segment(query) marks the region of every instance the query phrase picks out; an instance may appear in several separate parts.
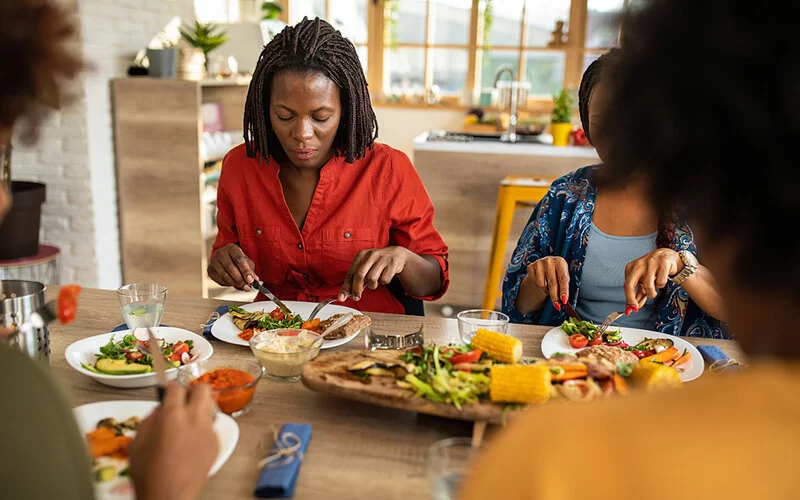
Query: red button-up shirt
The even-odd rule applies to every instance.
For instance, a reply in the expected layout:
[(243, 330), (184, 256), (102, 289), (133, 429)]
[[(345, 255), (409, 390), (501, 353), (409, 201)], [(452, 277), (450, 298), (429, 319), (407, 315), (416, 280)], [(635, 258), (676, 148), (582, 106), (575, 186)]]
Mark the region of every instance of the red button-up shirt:
[[(277, 161), (261, 162), (246, 156), (244, 144), (232, 149), (225, 157), (218, 187), (218, 234), (211, 253), (230, 243), (238, 244), (255, 263), (255, 271), (268, 288), (280, 298), (287, 300), (317, 301), (336, 297), (356, 254), (361, 250), (400, 245), (418, 254), (434, 256), (441, 268), (443, 288), (435, 295), (421, 299), (435, 300), (445, 293), (449, 284), (448, 248), (433, 225), (434, 208), (421, 180), (406, 154), (382, 144), (375, 144), (374, 149), (352, 164), (345, 163), (343, 157), (333, 157), (323, 168), (302, 231), (297, 226), (286, 203), (278, 175), (280, 168)], [(381, 286), (376, 290), (365, 289), (358, 303), (349, 299), (345, 304), (363, 311), (403, 313), (403, 306), (387, 287)]]

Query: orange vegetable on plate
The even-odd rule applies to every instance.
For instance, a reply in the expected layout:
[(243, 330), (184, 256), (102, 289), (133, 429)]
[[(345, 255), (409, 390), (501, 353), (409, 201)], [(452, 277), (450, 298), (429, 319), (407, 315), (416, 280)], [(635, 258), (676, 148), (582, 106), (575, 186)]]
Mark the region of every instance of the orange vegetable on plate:
[(588, 368), (585, 364), (579, 363), (573, 364), (559, 365), (552, 368), (561, 368), (560, 373), (553, 373), (554, 369), (551, 369), (551, 381), (564, 381), (573, 379), (586, 378), (588, 375)]
[(684, 353), (679, 357), (675, 360), (672, 366), (677, 366), (682, 364), (686, 362), (691, 358), (691, 354), (687, 351), (689, 350), (684, 350)]
[(128, 436), (118, 436), (113, 430), (102, 427), (85, 434), (88, 442), (90, 455), (94, 458), (104, 457), (123, 458), (127, 456), (127, 450), (129, 445), (132, 441), (132, 437)]
[(674, 359), (681, 354), (676, 347), (671, 347), (663, 351), (647, 357), (641, 359), (640, 362), (645, 362), (647, 361), (661, 363), (665, 363)]

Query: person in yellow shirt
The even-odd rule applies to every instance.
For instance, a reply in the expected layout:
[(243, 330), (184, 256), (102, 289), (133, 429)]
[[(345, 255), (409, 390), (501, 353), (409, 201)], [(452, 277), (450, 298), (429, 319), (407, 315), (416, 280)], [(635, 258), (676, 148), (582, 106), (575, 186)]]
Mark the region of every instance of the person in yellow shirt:
[(637, 176), (647, 181), (652, 199), (664, 210), (678, 206), (697, 216), (690, 222), (723, 299), (729, 326), (750, 360), (750, 368), (737, 373), (709, 374), (674, 391), (635, 394), (583, 405), (543, 405), (523, 414), (491, 441), (460, 488), (461, 499), (615, 499), (800, 498), (800, 477), (791, 468), (800, 461), (800, 338), (793, 315), (800, 310), (800, 243), (795, 226), (800, 218), (800, 171), (796, 160), (800, 131), (800, 57), (784, 20), (800, 17), (800, 5), (787, 4), (778, 9), (757, 8), (731, 0), (653, 0), (623, 21), (622, 56), (609, 73), (611, 105), (603, 119), (610, 150), (610, 178), (621, 181)]

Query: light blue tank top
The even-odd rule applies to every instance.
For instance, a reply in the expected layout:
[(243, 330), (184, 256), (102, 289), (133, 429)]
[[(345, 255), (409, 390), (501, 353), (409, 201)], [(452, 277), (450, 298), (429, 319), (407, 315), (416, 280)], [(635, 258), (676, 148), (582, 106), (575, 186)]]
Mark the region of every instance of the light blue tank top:
[[(626, 305), (624, 289), (625, 267), (628, 263), (655, 250), (657, 233), (640, 236), (615, 236), (604, 233), (591, 223), (581, 279), (581, 287), (576, 309), (581, 318), (600, 324), (610, 312), (625, 311)], [(630, 317), (622, 316), (613, 325), (653, 330), (656, 316), (654, 300), (649, 298), (643, 308), (637, 313), (632, 313)]]

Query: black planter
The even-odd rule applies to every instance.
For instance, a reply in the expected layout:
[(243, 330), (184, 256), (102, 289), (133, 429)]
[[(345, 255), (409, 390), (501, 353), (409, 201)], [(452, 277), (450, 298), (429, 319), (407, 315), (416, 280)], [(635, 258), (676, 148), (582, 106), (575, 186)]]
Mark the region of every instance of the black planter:
[(0, 260), (14, 259), (28, 257), (37, 253), (39, 248), (39, 238), (41, 218), (41, 207), (46, 198), (46, 186), (40, 183), (16, 181), (12, 183), (12, 194), (13, 204), (5, 219), (0, 225)]

